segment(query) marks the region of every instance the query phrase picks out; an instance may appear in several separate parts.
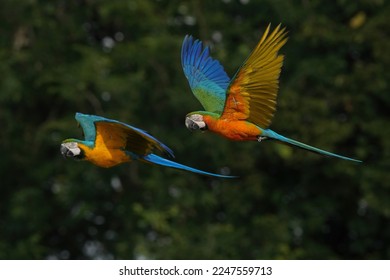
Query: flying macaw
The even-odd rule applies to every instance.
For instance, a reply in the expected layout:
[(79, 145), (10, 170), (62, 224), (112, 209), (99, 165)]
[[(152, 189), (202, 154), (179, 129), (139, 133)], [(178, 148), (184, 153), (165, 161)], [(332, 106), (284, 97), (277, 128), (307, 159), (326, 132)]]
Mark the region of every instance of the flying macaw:
[(285, 137), (269, 129), (273, 117), (276, 110), (276, 101), (279, 83), (279, 78), (284, 56), (277, 53), (287, 40), (285, 29), (279, 24), (271, 33), (269, 25), (255, 48), (230, 81), (230, 79), (219, 62), (210, 56), (208, 47), (203, 48), (202, 42), (187, 35), (184, 39), (181, 52), (181, 60), (184, 73), (195, 96), (200, 102), (206, 111), (197, 111), (187, 114), (185, 124), (189, 130), (208, 130), (234, 141), (259, 141), (271, 139), (324, 155), (357, 162), (361, 161), (325, 151)]
[(119, 164), (136, 160), (140, 161), (169, 167), (193, 172), (199, 174), (224, 178), (233, 178), (236, 176), (228, 176), (206, 172), (168, 160), (152, 153), (153, 150), (158, 150), (169, 155), (169, 156), (174, 157), (172, 150), (158, 140), (142, 130), (124, 123), (98, 116), (76, 113), (75, 118), (83, 129), (85, 140), (71, 139), (67, 139), (62, 142), (60, 150), (63, 156), (81, 160), (87, 160), (98, 166), (108, 168)]

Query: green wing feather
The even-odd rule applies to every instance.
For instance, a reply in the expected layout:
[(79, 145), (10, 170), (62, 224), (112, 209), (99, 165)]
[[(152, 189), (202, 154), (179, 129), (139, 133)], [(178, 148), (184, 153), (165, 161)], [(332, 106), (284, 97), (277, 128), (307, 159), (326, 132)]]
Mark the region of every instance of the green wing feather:
[(207, 111), (216, 113), (220, 115), (222, 112), (224, 107), (226, 96), (226, 90), (230, 80), (220, 63), (209, 56), (209, 48), (205, 47), (203, 50), (202, 42), (198, 40), (194, 41), (192, 36), (187, 35), (184, 39), (182, 46), (181, 56), (181, 60), (184, 73), (188, 81), (192, 91), (195, 96), (200, 102), (205, 109)]

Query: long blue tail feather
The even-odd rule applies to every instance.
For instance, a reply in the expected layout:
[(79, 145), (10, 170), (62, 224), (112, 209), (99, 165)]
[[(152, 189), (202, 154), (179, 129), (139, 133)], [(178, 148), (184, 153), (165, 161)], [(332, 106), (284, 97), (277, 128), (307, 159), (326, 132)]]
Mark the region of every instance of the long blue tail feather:
[(207, 172), (196, 169), (185, 165), (174, 162), (158, 156), (154, 154), (150, 154), (140, 159), (146, 162), (164, 166), (173, 168), (181, 170), (189, 171), (195, 173), (210, 176), (222, 178), (237, 178), (237, 176), (232, 176), (217, 174)]
[(283, 136), (269, 129), (265, 129), (267, 130), (263, 130), (263, 134), (260, 136), (263, 136), (291, 145), (316, 153), (345, 160), (361, 163), (363, 161), (343, 156), (323, 150), (306, 144), (300, 142)]

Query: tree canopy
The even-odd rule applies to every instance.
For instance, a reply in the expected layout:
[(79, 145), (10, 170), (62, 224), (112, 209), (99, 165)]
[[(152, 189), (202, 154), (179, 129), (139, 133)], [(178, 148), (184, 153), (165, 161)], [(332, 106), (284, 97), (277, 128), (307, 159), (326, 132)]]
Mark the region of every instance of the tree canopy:
[[(170, 0), (54, 1), (35, 0), (19, 1), (3, 0), (0, 4), (0, 124), (0, 259), (388, 259), (390, 236), (390, 128), (389, 123), (390, 39), (390, 1), (378, 0), (344, 1), (251, 0), (191, 1)], [(277, 111), (271, 128), (282, 135), (333, 152), (363, 160), (360, 164), (325, 157), (271, 142), (255, 143), (235, 143), (208, 133), (192, 133), (185, 128), (184, 117), (188, 112), (200, 110), (201, 106), (191, 92), (180, 65), (180, 47), (185, 34), (191, 34), (211, 47), (212, 56), (219, 60), (231, 78), (256, 44), (269, 22), (274, 26), (280, 23), (288, 29), (289, 40), (280, 52), (285, 55), (281, 78)], [(87, 162), (64, 160), (59, 152), (62, 139), (83, 137), (73, 116), (77, 112), (95, 114), (125, 122), (147, 131), (173, 149), (176, 161), (202, 170), (239, 175), (240, 179), (224, 180), (136, 162), (104, 170)]]

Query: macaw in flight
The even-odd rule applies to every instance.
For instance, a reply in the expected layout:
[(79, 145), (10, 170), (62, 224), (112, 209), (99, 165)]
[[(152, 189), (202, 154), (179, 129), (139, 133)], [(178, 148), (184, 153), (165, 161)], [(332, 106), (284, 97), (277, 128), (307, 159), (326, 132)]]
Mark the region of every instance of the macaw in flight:
[(231, 80), (228, 76), (219, 62), (210, 56), (208, 47), (203, 48), (202, 42), (187, 35), (184, 39), (181, 52), (181, 60), (184, 73), (195, 96), (200, 102), (206, 111), (197, 111), (186, 114), (185, 125), (190, 130), (208, 130), (234, 141), (260, 141), (270, 139), (301, 148), (313, 152), (324, 155), (357, 162), (361, 161), (325, 151), (285, 137), (269, 129), (273, 117), (276, 110), (276, 101), (278, 90), (279, 78), (284, 56), (277, 53), (287, 40), (285, 29), (279, 24), (271, 33), (269, 25), (255, 48), (239, 69)]
[(83, 129), (85, 140), (71, 139), (67, 139), (62, 142), (60, 150), (63, 156), (81, 160), (87, 160), (98, 166), (108, 168), (119, 164), (136, 160), (148, 163), (160, 165), (192, 172), (204, 175), (225, 178), (233, 178), (236, 176), (228, 176), (206, 172), (184, 165), (169, 160), (152, 153), (152, 151), (157, 150), (167, 154), (172, 157), (174, 157), (172, 150), (158, 140), (142, 130), (124, 123), (98, 116), (76, 113), (75, 118)]

